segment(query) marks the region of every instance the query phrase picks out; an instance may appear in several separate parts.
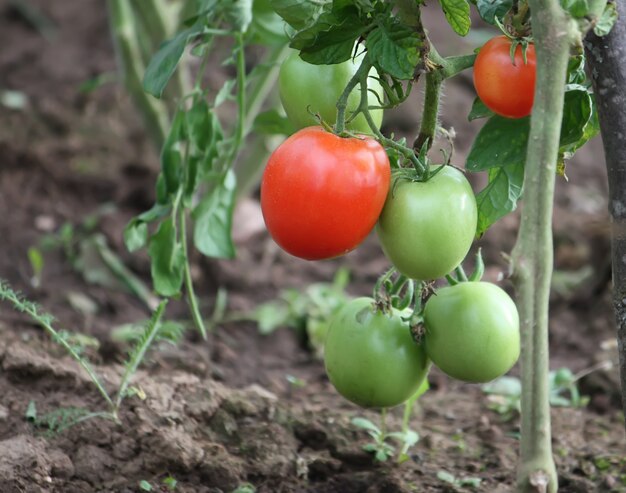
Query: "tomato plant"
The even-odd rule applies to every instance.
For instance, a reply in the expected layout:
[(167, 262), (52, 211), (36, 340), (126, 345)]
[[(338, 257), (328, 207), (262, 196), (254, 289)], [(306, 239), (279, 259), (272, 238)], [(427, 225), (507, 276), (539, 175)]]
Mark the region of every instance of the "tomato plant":
[[(358, 69), (361, 56), (341, 63), (330, 65), (313, 65), (302, 60), (298, 52), (293, 51), (282, 64), (279, 73), (279, 93), (282, 104), (289, 119), (297, 129), (318, 124), (314, 114), (319, 114), (323, 121), (331, 125), (335, 124), (337, 112), (337, 102), (348, 83)], [(348, 129), (356, 132), (367, 133), (372, 132), (364, 116), (361, 114), (346, 125)], [(360, 102), (360, 91), (356, 89), (349, 94), (347, 101), (347, 109), (348, 115), (358, 107)], [(373, 78), (374, 72), (372, 69), (368, 83), (370, 90), (375, 91), (382, 99), (382, 90), (379, 83)], [(380, 109), (370, 111), (376, 126), (380, 127), (384, 111)], [(373, 106), (379, 105), (379, 100), (375, 94), (371, 92), (368, 96), (368, 103)]]
[(449, 376), (467, 382), (488, 382), (506, 373), (518, 359), (520, 351), (519, 317), (515, 304), (505, 291), (496, 285), (485, 282), (461, 282), (461, 283), (439, 289), (426, 303), (424, 313), (424, 321), (426, 328), (424, 342), (427, 354), (436, 366)]
[(499, 36), (491, 39), (481, 48), (476, 58), (473, 77), (475, 88), (479, 97), (488, 108), (498, 115), (511, 118), (520, 118), (531, 114), (534, 97), (536, 70), (536, 61), (535, 48), (533, 44), (528, 44), (524, 57), (522, 44), (516, 44), (513, 60), (511, 54), (513, 40), (506, 36)]
[(430, 365), (423, 347), (413, 340), (407, 323), (402, 319), (403, 313), (393, 308), (389, 313), (384, 313), (375, 308), (373, 299), (364, 297), (353, 300), (342, 307), (331, 321), (325, 345), (325, 367), (330, 380), (340, 394), (349, 400), (363, 407), (390, 407), (398, 405), (410, 398), (418, 389), (427, 375)]
[(390, 176), (389, 160), (382, 146), (371, 138), (342, 138), (326, 131), (320, 127), (308, 127), (294, 134), (278, 147), (271, 156), (263, 175), (261, 186), (261, 207), (268, 230), (275, 241), (286, 251), (295, 256), (310, 260), (332, 258), (346, 253), (359, 245), (373, 228), (382, 208), (389, 188)]
[(413, 279), (428, 280), (439, 278), (452, 271), (465, 257), (473, 241), (476, 229), (477, 213), (475, 198), (470, 184), (460, 171), (449, 166), (440, 169), (435, 167), (430, 168), (433, 174), (429, 180), (422, 182), (399, 178), (391, 187), (377, 226), (377, 233), (385, 254), (400, 272)]

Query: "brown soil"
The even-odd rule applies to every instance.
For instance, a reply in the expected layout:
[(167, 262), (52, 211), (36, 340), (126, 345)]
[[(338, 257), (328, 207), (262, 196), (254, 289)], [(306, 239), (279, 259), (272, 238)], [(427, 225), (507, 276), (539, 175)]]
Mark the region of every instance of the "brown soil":
[[(123, 407), (121, 425), (95, 418), (53, 435), (24, 417), (31, 401), (40, 415), (65, 407), (101, 409), (104, 403), (83, 372), (40, 329), (5, 305), (0, 312), (0, 492), (137, 492), (140, 480), (150, 481), (156, 491), (165, 491), (160, 481), (171, 473), (180, 492), (228, 493), (248, 482), (259, 492), (372, 493), (439, 492), (471, 490), (439, 480), (436, 473), (444, 470), (459, 478), (482, 478), (479, 491), (504, 492), (514, 483), (519, 431), (518, 418), (507, 421), (490, 409), (479, 387), (453, 382), (436, 371), (411, 425), (422, 437), (405, 464), (377, 463), (361, 449), (368, 437), (349, 423), (355, 415), (378, 419), (374, 412), (361, 410), (339, 397), (326, 379), (323, 367), (287, 327), (262, 337), (253, 323), (232, 323), (217, 327), (205, 344), (191, 330), (179, 347), (159, 344), (133, 382), (146, 396), (129, 398)], [(20, 2), (0, 1), (0, 89), (20, 90), (29, 98), (25, 109), (0, 111), (0, 231), (3, 242), (0, 275), (58, 317), (58, 325), (97, 337), (101, 349), (90, 356), (110, 388), (119, 380), (125, 349), (109, 337), (113, 326), (147, 319), (146, 307), (126, 291), (87, 283), (59, 248), (46, 251), (41, 287), (33, 288), (27, 250), (67, 222), (77, 225), (109, 203), (115, 206), (101, 215), (97, 228), (132, 271), (148, 282), (150, 269), (145, 256), (126, 253), (120, 235), (128, 218), (150, 206), (157, 160), (125, 93), (116, 83), (86, 94), (77, 91), (83, 81), (116, 69), (104, 5), (100, 0), (31, 1), (57, 28), (46, 37), (32, 27), (14, 6)], [(555, 259), (560, 273), (571, 274), (591, 265), (590, 277), (584, 284), (559, 281), (551, 311), (552, 368), (567, 367), (576, 372), (615, 357), (614, 328), (610, 300), (605, 176), (600, 144), (596, 141), (583, 150), (569, 168), (570, 182), (558, 184), (555, 217)], [(238, 260), (217, 262), (194, 258), (194, 271), (204, 314), (211, 312), (217, 286), (227, 288), (230, 310), (248, 310), (287, 287), (303, 288), (313, 281), (330, 281), (340, 264), (351, 268), (351, 294), (368, 294), (376, 278), (387, 266), (374, 237), (344, 259), (318, 263), (299, 261), (280, 252), (260, 226), (257, 202), (249, 201), (239, 210)], [(581, 381), (581, 391), (591, 399), (587, 408), (553, 408), (553, 443), (563, 492), (626, 491), (625, 439), (615, 369), (595, 372)], [(463, 76), (449, 84), (442, 124), (457, 129), (457, 163), (462, 163), (478, 124), (464, 121), (473, 97), (470, 78)], [(487, 278), (495, 281), (506, 265), (499, 252), (511, 250), (518, 221), (514, 214), (495, 226), (481, 242), (488, 265)], [(425, 18), (443, 54), (456, 49), (438, 11), (432, 7)], [(406, 107), (387, 116), (386, 126), (401, 135), (415, 134), (414, 114)], [(81, 310), (70, 299), (78, 293), (95, 302), (96, 314)], [(167, 318), (187, 317), (183, 303), (171, 305)], [(301, 388), (290, 385), (285, 376), (292, 375), (307, 383)], [(392, 412), (391, 428), (400, 427), (401, 410)], [(473, 39), (464, 48), (472, 49), (481, 40)]]

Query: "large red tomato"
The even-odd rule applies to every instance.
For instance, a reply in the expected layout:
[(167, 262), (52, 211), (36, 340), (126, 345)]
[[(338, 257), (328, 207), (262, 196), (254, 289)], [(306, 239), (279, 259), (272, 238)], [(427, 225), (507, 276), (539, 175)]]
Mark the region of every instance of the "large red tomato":
[(499, 36), (491, 39), (480, 49), (474, 64), (474, 84), (478, 95), (485, 105), (495, 113), (504, 117), (515, 118), (525, 117), (531, 113), (534, 97), (536, 70), (536, 58), (534, 45), (529, 44), (526, 53), (526, 64), (524, 61), (520, 44), (515, 49), (514, 62), (512, 62), (510, 53), (512, 41), (505, 36)]
[(373, 228), (383, 207), (390, 183), (390, 165), (385, 151), (379, 143), (369, 137), (343, 138), (326, 131), (320, 127), (308, 127), (295, 133), (276, 149), (270, 158), (264, 173), (261, 185), (261, 206), (268, 231), (279, 246), (292, 255), (309, 260), (327, 259), (344, 254), (358, 246)]

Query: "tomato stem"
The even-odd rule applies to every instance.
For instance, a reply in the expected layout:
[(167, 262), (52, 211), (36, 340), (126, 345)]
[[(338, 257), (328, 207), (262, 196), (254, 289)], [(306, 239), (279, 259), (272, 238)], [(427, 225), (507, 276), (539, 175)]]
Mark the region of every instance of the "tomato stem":
[(558, 151), (564, 100), (564, 95), (570, 46), (578, 35), (576, 25), (562, 9), (558, 0), (528, 0), (534, 14), (532, 24), (537, 55), (535, 95), (530, 127), (530, 132), (524, 174), (524, 204), (517, 241), (511, 256), (511, 267), (518, 298), (520, 318), (522, 383), (520, 457), (517, 481), (517, 492), (524, 493), (541, 491), (552, 493), (557, 492), (557, 476), (552, 452), (549, 389), (549, 359), (548, 326), (549, 299), (553, 262), (552, 213)]

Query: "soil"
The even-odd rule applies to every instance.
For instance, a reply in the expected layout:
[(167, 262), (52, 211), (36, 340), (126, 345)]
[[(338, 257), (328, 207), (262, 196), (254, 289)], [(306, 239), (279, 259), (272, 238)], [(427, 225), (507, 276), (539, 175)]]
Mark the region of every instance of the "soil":
[[(444, 481), (442, 470), (459, 479), (480, 478), (479, 492), (505, 492), (514, 485), (520, 418), (496, 414), (480, 387), (452, 381), (434, 370), (430, 390), (421, 400), (410, 425), (421, 437), (405, 463), (377, 462), (362, 447), (369, 437), (350, 423), (355, 415), (378, 421), (378, 413), (357, 408), (340, 397), (328, 383), (322, 364), (306, 347), (293, 329), (283, 328), (262, 336), (253, 322), (219, 323), (206, 342), (188, 330), (179, 345), (157, 344), (133, 382), (138, 392), (122, 405), (121, 424), (94, 418), (54, 433), (41, 417), (65, 408), (65, 419), (74, 411), (103, 409), (104, 402), (80, 367), (26, 317), (3, 305), (0, 314), (0, 492), (139, 492), (141, 480), (149, 482), (155, 491), (167, 491), (162, 481), (171, 474), (179, 492), (229, 493), (248, 483), (259, 492), (384, 493), (470, 491), (473, 487)], [(129, 218), (151, 206), (158, 160), (125, 92), (117, 82), (88, 93), (78, 90), (83, 82), (116, 69), (104, 4), (101, 0), (0, 1), (0, 90), (20, 91), (28, 98), (25, 107), (0, 109), (0, 235), (3, 241), (0, 276), (57, 317), (57, 326), (94, 337), (99, 344), (88, 352), (107, 388), (115, 388), (122, 371), (126, 347), (111, 338), (112, 328), (149, 318), (146, 305), (108, 278), (88, 278), (93, 266), (75, 253), (81, 238), (99, 234), (132, 272), (149, 284), (149, 265), (145, 254), (128, 254), (120, 233)], [(555, 278), (550, 320), (552, 367), (582, 371), (617, 359), (611, 302), (606, 180), (600, 143), (597, 139), (581, 151), (568, 167), (569, 182), (559, 181), (555, 206)], [(256, 200), (247, 198), (238, 208), (236, 224), (237, 260), (211, 261), (194, 255), (193, 272), (204, 314), (212, 313), (218, 286), (227, 291), (230, 312), (248, 311), (289, 287), (301, 290), (313, 282), (330, 282), (340, 265), (351, 269), (350, 295), (367, 294), (388, 265), (374, 237), (343, 259), (311, 264), (282, 254), (265, 233)], [(562, 492), (626, 492), (625, 436), (615, 367), (593, 371), (578, 382), (589, 403), (582, 408), (552, 408), (554, 449)], [(457, 131), (455, 162), (460, 165), (481, 122), (465, 122), (474, 95), (470, 76), (463, 75), (448, 83), (441, 124)], [(507, 264), (502, 254), (514, 244), (519, 217), (513, 213), (481, 238), (489, 280), (498, 281)], [(482, 42), (481, 32), (458, 46), (434, 4), (424, 15), (433, 39), (443, 53), (472, 49)], [(415, 135), (419, 90), (410, 104), (386, 116), (385, 129), (406, 136)], [(71, 248), (42, 248), (66, 224), (75, 225)], [(27, 251), (38, 246), (45, 255), (40, 283), (35, 282)], [(22, 10), (28, 3), (50, 21), (50, 28), (36, 29)], [(186, 319), (185, 304), (175, 301), (168, 309), (169, 320)], [(391, 411), (389, 429), (400, 429), (402, 410)], [(287, 375), (304, 384), (290, 384)]]

